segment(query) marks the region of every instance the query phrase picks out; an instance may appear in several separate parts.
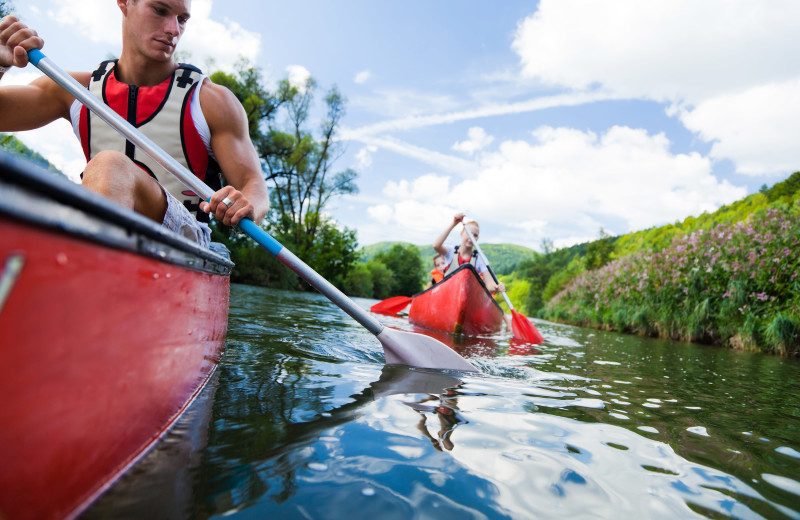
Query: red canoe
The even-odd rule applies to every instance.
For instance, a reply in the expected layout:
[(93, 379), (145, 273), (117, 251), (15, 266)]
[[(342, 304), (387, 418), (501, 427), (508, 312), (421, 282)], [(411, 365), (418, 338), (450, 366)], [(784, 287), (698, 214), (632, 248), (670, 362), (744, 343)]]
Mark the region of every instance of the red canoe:
[(502, 310), (489, 293), (479, 275), (471, 264), (464, 264), (448, 275), (441, 281), (423, 292), (413, 296), (408, 317), (410, 323), (427, 329), (455, 334), (474, 335), (492, 334), (500, 331), (504, 320)]
[(0, 397), (0, 518), (26, 519), (72, 518), (81, 512), (157, 442), (193, 400), (213, 372), (222, 355), (227, 327), (230, 261), (166, 231), (149, 220), (122, 209), (51, 172), (47, 172), (4, 153), (0, 157)]

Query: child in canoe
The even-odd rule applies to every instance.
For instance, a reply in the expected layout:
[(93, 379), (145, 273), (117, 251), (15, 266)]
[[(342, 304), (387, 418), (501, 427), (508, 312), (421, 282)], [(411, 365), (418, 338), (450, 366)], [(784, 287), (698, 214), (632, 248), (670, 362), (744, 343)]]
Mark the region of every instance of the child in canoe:
[[(452, 230), (461, 224), (465, 217), (463, 211), (455, 214), (453, 220), (434, 242), (433, 247), (443, 258), (446, 265), (445, 272), (450, 269), (454, 269), (463, 264), (469, 262), (473, 264), (477, 272), (482, 275), (487, 271), (487, 266), (478, 255), (468, 234), (462, 229), (460, 235), (460, 244), (456, 246), (445, 246), (444, 243)], [(485, 276), (483, 281), (488, 291), (493, 293), (506, 291), (503, 283), (495, 283), (491, 276)], [(470, 220), (466, 223), (476, 240), (479, 240), (480, 227), (477, 221)]]
[(433, 259), (434, 269), (430, 271), (431, 279), (426, 288), (426, 290), (437, 283), (441, 282), (444, 276), (444, 272), (447, 266), (444, 256), (438, 253)]

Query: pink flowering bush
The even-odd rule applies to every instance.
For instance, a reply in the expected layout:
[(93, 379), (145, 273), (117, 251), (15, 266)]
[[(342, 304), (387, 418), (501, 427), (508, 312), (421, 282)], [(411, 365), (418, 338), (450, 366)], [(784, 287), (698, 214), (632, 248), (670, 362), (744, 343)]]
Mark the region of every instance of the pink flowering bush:
[(741, 223), (721, 225), (674, 238), (670, 246), (656, 253), (639, 252), (616, 260), (601, 268), (581, 274), (547, 304), (544, 317), (578, 324), (681, 340), (723, 344), (734, 347), (788, 353), (800, 353), (800, 200), (791, 206), (781, 202), (760, 210)]

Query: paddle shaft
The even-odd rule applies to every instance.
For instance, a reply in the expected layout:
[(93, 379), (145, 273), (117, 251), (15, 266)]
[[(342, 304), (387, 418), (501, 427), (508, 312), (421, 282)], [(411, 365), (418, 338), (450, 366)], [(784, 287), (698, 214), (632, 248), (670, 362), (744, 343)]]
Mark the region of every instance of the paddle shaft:
[[(206, 200), (214, 194), (214, 190), (185, 168), (176, 160), (138, 130), (68, 74), (57, 66), (38, 49), (34, 49), (28, 52), (29, 59), (36, 67), (135, 145), (140, 148), (170, 173), (174, 175), (185, 185)], [(243, 219), (239, 222), (238, 227), (280, 260), (285, 265), (373, 334), (377, 336), (384, 329), (382, 325), (343, 293), (278, 242), (250, 219)]]
[[(489, 262), (488, 258), (485, 256), (473, 235), (466, 224), (462, 220), (462, 225), (464, 229), (468, 235), (474, 246), (480, 255), (486, 266), (492, 278), (496, 284), (499, 284), (499, 281), (492, 269)], [(505, 291), (501, 291), (501, 295), (502, 294), (507, 304), (512, 312), (515, 310), (510, 300)]]

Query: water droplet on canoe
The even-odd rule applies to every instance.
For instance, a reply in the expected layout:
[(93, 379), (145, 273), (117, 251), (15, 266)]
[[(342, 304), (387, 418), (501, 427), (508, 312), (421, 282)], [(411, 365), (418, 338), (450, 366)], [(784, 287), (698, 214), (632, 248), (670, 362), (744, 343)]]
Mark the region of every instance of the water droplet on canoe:
[(61, 252), (56, 255), (56, 263), (59, 265), (63, 266), (67, 264), (68, 262), (68, 258), (66, 254), (62, 252)]

